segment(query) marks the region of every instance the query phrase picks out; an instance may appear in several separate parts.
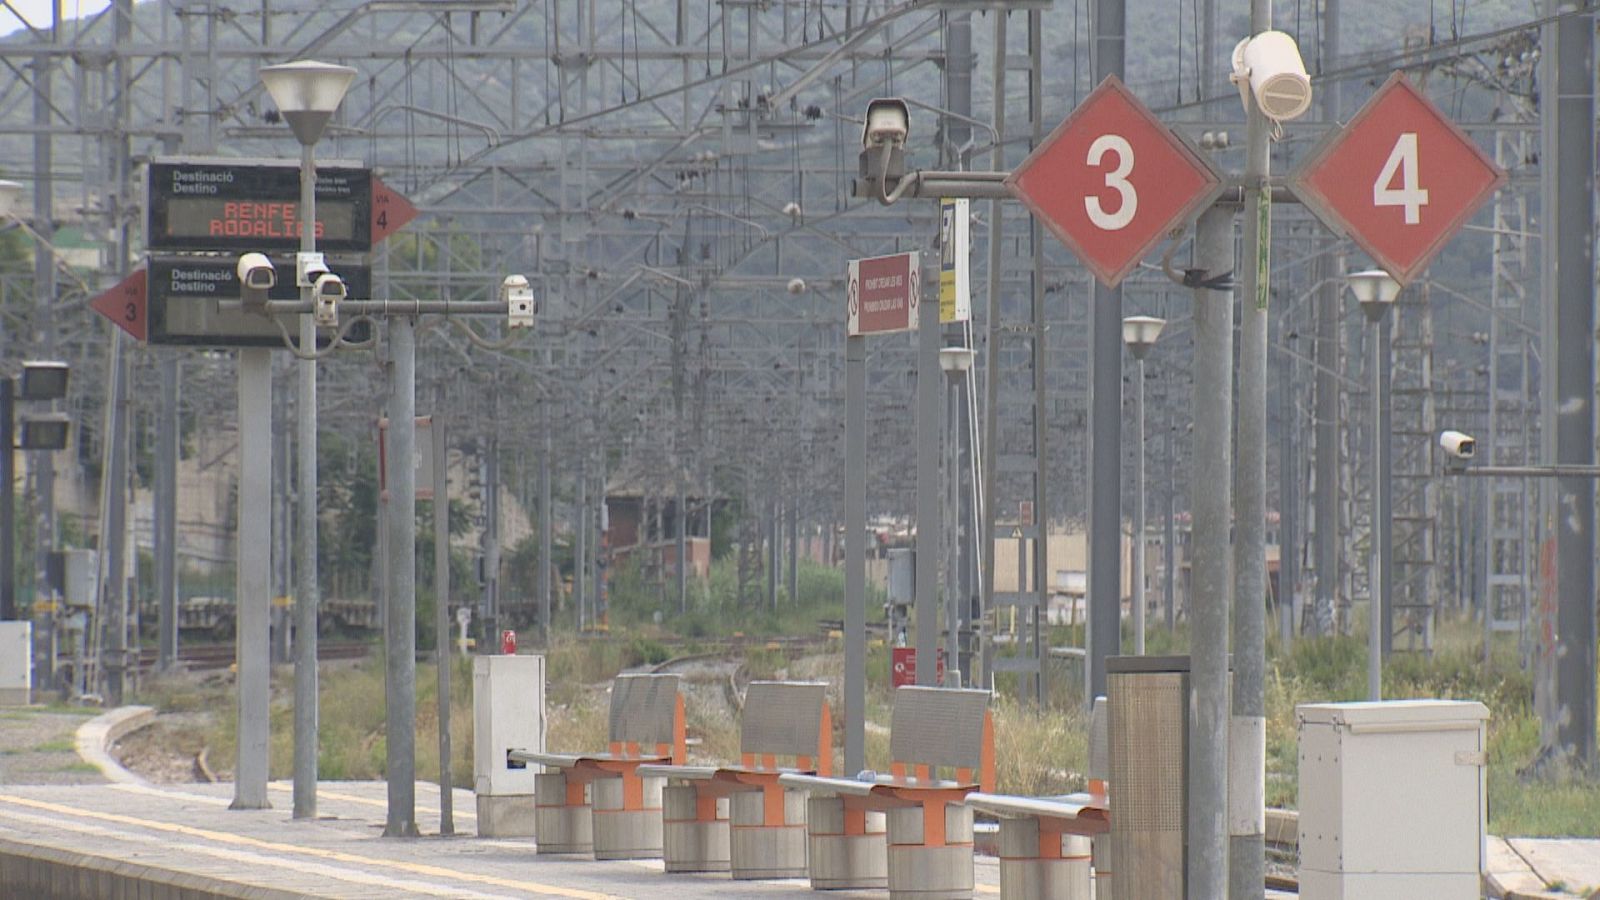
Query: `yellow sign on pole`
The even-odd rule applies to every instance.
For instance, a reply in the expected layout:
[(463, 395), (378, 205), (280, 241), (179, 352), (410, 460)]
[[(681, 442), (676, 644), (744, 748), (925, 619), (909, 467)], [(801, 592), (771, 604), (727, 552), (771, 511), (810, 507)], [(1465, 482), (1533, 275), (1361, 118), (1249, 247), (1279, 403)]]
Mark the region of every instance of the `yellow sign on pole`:
[(969, 321), (971, 316), (969, 265), (970, 247), (970, 201), (965, 198), (946, 198), (941, 201), (939, 304), (941, 324)]

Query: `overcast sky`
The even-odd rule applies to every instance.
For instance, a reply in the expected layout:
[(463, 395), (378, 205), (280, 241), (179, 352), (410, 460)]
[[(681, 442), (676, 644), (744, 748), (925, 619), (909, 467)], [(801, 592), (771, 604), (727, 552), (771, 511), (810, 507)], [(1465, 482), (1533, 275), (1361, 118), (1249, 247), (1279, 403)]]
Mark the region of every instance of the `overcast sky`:
[[(50, 22), (51, 0), (10, 0), (10, 6), (21, 12), (24, 18), (36, 27), (47, 27)], [(63, 17), (68, 20), (90, 15), (100, 11), (110, 4), (107, 0), (59, 0), (62, 4)], [(22, 28), (22, 24), (11, 10), (0, 6), (0, 35), (9, 34)]]

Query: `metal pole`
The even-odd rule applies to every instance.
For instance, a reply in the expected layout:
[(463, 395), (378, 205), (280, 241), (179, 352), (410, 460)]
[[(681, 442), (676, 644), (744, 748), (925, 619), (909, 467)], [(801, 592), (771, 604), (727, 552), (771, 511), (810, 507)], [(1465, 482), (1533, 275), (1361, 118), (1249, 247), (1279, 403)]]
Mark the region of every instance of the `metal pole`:
[(1392, 319), (1385, 315), (1377, 321), (1376, 363), (1378, 386), (1376, 426), (1376, 482), (1374, 486), (1376, 498), (1381, 502), (1380, 514), (1374, 524), (1379, 562), (1381, 604), (1379, 608), (1381, 658), (1387, 659), (1391, 651), (1394, 632), (1393, 597), (1394, 559), (1393, 538), (1392, 409), (1391, 400), (1393, 355), (1391, 349)]
[(1146, 483), (1145, 456), (1146, 444), (1144, 398), (1145, 360), (1142, 353), (1138, 355), (1135, 392), (1136, 462), (1135, 470), (1136, 492), (1132, 553), (1133, 561), (1132, 588), (1134, 655), (1145, 655), (1145, 611), (1146, 538)]
[[(104, 669), (106, 698), (114, 705), (122, 704), (127, 664), (127, 637), (128, 619), (126, 539), (127, 463), (127, 349), (121, 331), (112, 334), (113, 352), (110, 366), (112, 385), (109, 393), (110, 423), (105, 449), (104, 486), (106, 516), (101, 532), (106, 558), (102, 568), (108, 575), (100, 588), (106, 604), (101, 607), (107, 642), (107, 663)], [(262, 441), (270, 441), (270, 404), (266, 410)], [(269, 514), (262, 518), (270, 520), (270, 504), (264, 499), (260, 508)], [(266, 451), (269, 458), (264, 477), (270, 482), (270, 446)], [(261, 636), (265, 654), (268, 637), (265, 629)], [(269, 582), (262, 592), (270, 598)], [(262, 540), (270, 541), (270, 527)], [(266, 392), (270, 399), (270, 373)], [(243, 667), (239, 672), (243, 686)]]
[[(1191, 480), (1193, 520), (1192, 553), (1192, 586), (1189, 606), (1192, 698), (1189, 753), (1187, 897), (1219, 898), (1228, 895), (1228, 718), (1229, 560), (1229, 511), (1233, 297), (1231, 291), (1196, 290), (1194, 306), (1193, 446)], [(1233, 256), (1233, 211), (1215, 206), (1199, 216), (1195, 242), (1196, 266), (1214, 274), (1230, 270)]]
[[(989, 216), (986, 333), (984, 344), (985, 365), (983, 438), (981, 448), (982, 510), (981, 537), (982, 557), (992, 560), (995, 546), (995, 524), (997, 508), (995, 501), (997, 438), (1001, 284), (1003, 252), (1003, 204), (999, 199), (990, 202)], [(980, 609), (974, 623), (979, 645), (979, 662), (976, 686), (986, 688), (992, 684), (991, 636), (988, 621), (993, 611), (994, 564), (983, 565), (980, 580)], [(1007, 15), (995, 15), (994, 20), (993, 95), (992, 117), (995, 133), (1004, 137), (1005, 131)], [(994, 171), (1003, 171), (1005, 164), (1004, 140), (997, 140), (991, 152), (991, 166)]]
[(17, 618), (15, 587), (15, 509), (14, 474), (16, 438), (15, 430), (15, 380), (9, 377), (0, 378), (0, 488), (4, 493), (0, 500), (0, 620), (11, 621)]
[[(574, 593), (577, 628), (580, 636), (589, 622), (586, 612), (588, 527), (589, 517), (587, 490), (586, 460), (584, 451), (580, 451), (576, 489), (577, 496), (575, 514), (576, 519), (575, 528), (573, 565)], [(491, 639), (496, 637), (491, 631)]]
[(1163, 555), (1164, 577), (1163, 581), (1165, 624), (1169, 635), (1175, 632), (1176, 566), (1176, 469), (1175, 422), (1173, 412), (1171, 380), (1169, 376), (1167, 391), (1167, 430), (1164, 447), (1166, 454), (1167, 480), (1166, 503), (1163, 542)]
[[(1296, 429), (1299, 425), (1294, 393), (1295, 363), (1293, 357), (1286, 353), (1280, 359), (1279, 394), (1279, 456), (1280, 558), (1277, 608), (1281, 651), (1287, 652), (1293, 644), (1295, 618), (1299, 609), (1297, 594), (1299, 557), (1299, 540), (1298, 457), (1295, 451)], [(1290, 327), (1285, 322), (1281, 328)]]
[(386, 447), (389, 499), (388, 534), (389, 609), (386, 634), (386, 764), (387, 802), (386, 837), (412, 837), (418, 834), (415, 819), (415, 637), (416, 605), (415, 528), (415, 339), (413, 319), (399, 315), (388, 320), (391, 366), (388, 439)]
[(960, 455), (960, 381), (963, 373), (953, 372), (946, 378), (945, 397), (946, 422), (944, 431), (945, 510), (952, 527), (947, 531), (944, 551), (946, 586), (944, 599), (946, 672), (942, 684), (947, 687), (961, 687), (962, 669), (960, 663), (960, 607), (965, 593), (960, 578), (960, 530), (957, 517), (960, 504), (960, 471), (958, 467)]
[[(1339, 446), (1341, 426), (1339, 381), (1342, 308), (1340, 286), (1334, 274), (1342, 266), (1341, 258), (1330, 253), (1319, 254), (1311, 270), (1318, 286), (1315, 304), (1315, 340), (1313, 352), (1315, 362), (1314, 491), (1314, 560), (1316, 579), (1311, 633), (1324, 637), (1335, 632), (1337, 597), (1341, 566), (1339, 510), (1341, 456)], [(1339, 59), (1339, 28), (1341, 0), (1326, 0), (1323, 36), (1323, 66), (1336, 66)], [(1323, 121), (1339, 121), (1341, 116), (1341, 86), (1335, 82), (1318, 91)], [(1322, 242), (1318, 249), (1329, 250), (1331, 242)]]
[(788, 526), (788, 551), (787, 566), (789, 601), (791, 605), (799, 604), (798, 579), (798, 556), (799, 550), (798, 529), (798, 499), (792, 499), (787, 508)]
[(1382, 635), (1385, 629), (1387, 598), (1384, 591), (1385, 560), (1380, 535), (1385, 514), (1382, 481), (1383, 434), (1381, 425), (1382, 413), (1382, 392), (1380, 357), (1383, 352), (1381, 336), (1385, 323), (1379, 318), (1373, 320), (1373, 347), (1370, 358), (1371, 375), (1372, 451), (1374, 482), (1372, 486), (1372, 522), (1369, 581), (1368, 663), (1367, 670), (1368, 701), (1382, 700), (1381, 676), (1382, 666)]
[(768, 505), (767, 551), (768, 589), (768, 608), (775, 612), (778, 606), (778, 592), (780, 581), (780, 569), (781, 565), (779, 537), (779, 522), (781, 513), (779, 501), (773, 498)]
[[(1120, 618), (1121, 562), (1121, 469), (1122, 291), (1097, 282), (1093, 288), (1089, 440), (1090, 444), (1088, 566), (1088, 704), (1106, 692), (1106, 659), (1121, 652)], [(1124, 76), (1126, 13), (1124, 0), (1095, 0), (1093, 53), (1096, 83), (1108, 75)], [(1039, 511), (1041, 526), (1047, 519), (1046, 510)], [(1045, 474), (1041, 459), (1040, 478)], [(1049, 573), (1039, 572), (1041, 581)]]
[[(431, 420), (430, 433), (432, 444), (432, 497), (434, 540), (434, 575), (437, 683), (440, 811), (440, 835), (454, 835), (451, 766), (452, 757), (450, 712), (452, 654), (449, 649), (450, 552), (448, 483), (446, 458), (448, 451), (445, 419), (436, 411)], [(435, 404), (437, 410), (444, 409), (442, 390)]]
[(553, 451), (547, 400), (542, 406), (543, 432), (539, 476), (539, 490), (540, 540), (538, 565), (539, 579), (538, 595), (540, 606), (542, 646), (549, 648), (552, 628), (552, 541), (553, 515), (551, 503), (551, 458)]
[(161, 403), (156, 458), (155, 513), (156, 517), (155, 552), (158, 611), (158, 671), (170, 671), (176, 663), (178, 639), (176, 608), (178, 585), (176, 561), (176, 512), (178, 444), (179, 436), (178, 407), (180, 391), (179, 357), (171, 352), (160, 361)]
[[(239, 494), (237, 507), (236, 604), (236, 654), (238, 693), (238, 711), (235, 789), (231, 809), (267, 809), (270, 805), (267, 796), (269, 739), (270, 675), (269, 649), (270, 575), (270, 554), (260, 550), (270, 545), (272, 446), (271, 429), (271, 351), (258, 348), (243, 348), (238, 351)], [(120, 579), (121, 573), (112, 569), (112, 578)]]
[(844, 499), (845, 539), (845, 662), (844, 685), (845, 724), (844, 739), (844, 775), (853, 775), (865, 768), (865, 711), (866, 693), (865, 650), (866, 488), (866, 417), (865, 337), (849, 335), (846, 339), (846, 397)]
[[(297, 819), (315, 819), (317, 811), (319, 709), (317, 660), (318, 646), (319, 565), (318, 552), (318, 420), (317, 399), (318, 373), (316, 360), (298, 360), (297, 436), (298, 514), (294, 647), (294, 729), (293, 816)], [(302, 221), (300, 244), (302, 252), (316, 252), (315, 172), (314, 145), (304, 144), (300, 164)], [(316, 347), (316, 328), (311, 314), (299, 316), (299, 345), (308, 353)], [(300, 288), (302, 302), (314, 301), (312, 287)]]
[[(1556, 458), (1557, 465), (1591, 465), (1595, 462), (1594, 361), (1594, 160), (1595, 156), (1594, 11), (1592, 4), (1562, 0), (1553, 4), (1565, 16), (1546, 28), (1546, 54), (1553, 48), (1556, 56), (1555, 103), (1543, 107), (1548, 117), (1554, 105), (1553, 146), (1542, 158), (1555, 161), (1555, 211), (1545, 214), (1556, 277), (1545, 289), (1554, 293), (1556, 378), (1555, 406)], [(1594, 536), (1596, 487), (1591, 479), (1568, 477), (1557, 481), (1556, 551), (1559, 600), (1556, 617), (1554, 758), (1593, 773), (1596, 765), (1596, 637)]]
[(944, 379), (938, 363), (938, 354), (941, 344), (938, 303), (931, 300), (919, 304), (916, 382), (916, 543), (914, 591), (916, 666), (917, 685), (937, 686), (936, 658), (940, 637), (937, 621), (940, 555), (943, 549), (939, 483), (940, 443), (940, 393)]
[[(1270, 172), (1270, 125), (1252, 97), (1247, 109), (1244, 226), (1241, 296), (1236, 443), (1237, 466), (1233, 488), (1235, 530), (1232, 713), (1229, 742), (1229, 883), (1232, 900), (1259, 900), (1265, 887), (1265, 693), (1264, 688), (1266, 615), (1265, 502), (1266, 462), (1266, 372), (1272, 204), (1266, 187)], [(1250, 0), (1250, 34), (1259, 34), (1272, 28), (1272, 0)]]

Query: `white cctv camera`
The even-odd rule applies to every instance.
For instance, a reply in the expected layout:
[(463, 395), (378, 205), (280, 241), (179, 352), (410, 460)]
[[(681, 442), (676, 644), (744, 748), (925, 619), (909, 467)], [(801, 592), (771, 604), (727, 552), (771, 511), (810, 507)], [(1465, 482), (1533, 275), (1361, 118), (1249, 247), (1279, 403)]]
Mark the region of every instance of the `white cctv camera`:
[(1448, 429), (1440, 434), (1439, 443), (1442, 449), (1452, 457), (1462, 460), (1470, 459), (1475, 455), (1476, 445), (1475, 439), (1464, 433)]
[(244, 254), (239, 258), (236, 271), (241, 288), (241, 299), (246, 308), (264, 308), (268, 298), (268, 293), (276, 284), (276, 272), (273, 263), (265, 254), (255, 252)]
[(807, 289), (807, 283), (801, 278), (795, 277), (788, 280), (786, 287), (787, 292), (793, 295), (798, 295), (804, 293)]
[(330, 271), (326, 263), (324, 254), (319, 252), (298, 252), (296, 258), (296, 283), (298, 287), (314, 287), (319, 276)]
[(527, 278), (519, 273), (504, 277), (500, 290), (502, 300), (507, 304), (507, 324), (510, 329), (533, 327), (537, 309), (533, 290)]
[(347, 287), (339, 276), (330, 272), (321, 272), (314, 281), (313, 288), (314, 302), (313, 321), (319, 327), (336, 327), (338, 323), (338, 304), (347, 297)]
[(900, 98), (879, 98), (871, 100), (868, 104), (862, 142), (864, 147), (903, 146), (909, 133), (909, 106)]
[(1244, 95), (1247, 85), (1257, 105), (1268, 118), (1276, 122), (1293, 120), (1306, 113), (1312, 98), (1311, 85), (1300, 53), (1292, 37), (1282, 31), (1266, 31), (1239, 42), (1234, 51), (1232, 80), (1238, 85), (1247, 110), (1249, 105)]

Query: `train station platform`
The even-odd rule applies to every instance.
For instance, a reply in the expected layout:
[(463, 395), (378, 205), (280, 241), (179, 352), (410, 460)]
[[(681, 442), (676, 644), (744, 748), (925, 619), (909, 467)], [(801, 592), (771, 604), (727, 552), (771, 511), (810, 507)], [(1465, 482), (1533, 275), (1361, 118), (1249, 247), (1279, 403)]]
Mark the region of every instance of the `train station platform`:
[[(386, 787), (382, 782), (325, 783), (320, 787), (317, 820), (293, 820), (290, 784), (271, 785), (272, 810), (230, 811), (231, 784), (163, 786), (134, 783), (62, 786), (9, 786), (0, 788), (0, 887), (0, 895), (30, 900), (207, 900), (211, 898), (369, 900), (375, 898), (434, 897), (485, 900), (492, 898), (670, 898), (817, 897), (805, 880), (733, 882), (725, 875), (665, 874), (660, 860), (599, 862), (587, 858), (536, 857), (532, 841), (477, 838), (470, 791), (454, 793), (456, 836), (439, 837), (438, 787), (418, 784), (417, 825), (433, 835), (414, 839), (383, 839)], [(976, 867), (977, 896), (999, 896), (998, 863), (981, 858)], [(883, 891), (829, 892), (828, 897), (884, 897)]]

